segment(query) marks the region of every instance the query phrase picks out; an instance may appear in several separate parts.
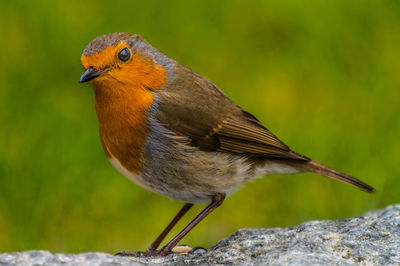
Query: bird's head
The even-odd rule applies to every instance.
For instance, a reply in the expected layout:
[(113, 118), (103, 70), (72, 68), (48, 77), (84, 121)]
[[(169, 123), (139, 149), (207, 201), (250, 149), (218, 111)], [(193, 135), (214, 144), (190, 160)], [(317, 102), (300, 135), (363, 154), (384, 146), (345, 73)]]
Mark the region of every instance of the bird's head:
[(139, 87), (153, 90), (158, 89), (167, 82), (167, 70), (160, 64), (158, 64), (155, 58), (159, 52), (153, 48), (138, 34), (124, 33), (118, 32), (100, 36), (96, 38), (87, 45), (81, 57), (81, 62), (85, 70), (84, 74), (80, 77), (80, 83), (90, 81), (94, 87), (108, 88), (125, 87)]

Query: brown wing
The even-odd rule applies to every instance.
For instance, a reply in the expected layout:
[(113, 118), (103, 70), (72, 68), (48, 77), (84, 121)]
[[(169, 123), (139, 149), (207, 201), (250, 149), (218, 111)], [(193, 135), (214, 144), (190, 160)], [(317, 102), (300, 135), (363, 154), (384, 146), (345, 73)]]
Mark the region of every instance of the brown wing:
[(156, 117), (158, 121), (171, 131), (179, 135), (187, 137), (191, 140), (191, 144), (202, 150), (209, 151), (218, 151), (235, 153), (253, 157), (276, 158), (284, 159), (309, 160), (309, 159), (292, 151), (268, 130), (252, 115), (244, 111), (234, 103), (220, 90), (211, 82), (186, 68), (180, 66), (176, 70), (177, 77), (167, 88), (157, 91), (157, 96), (158, 100)]
[(228, 152), (243, 154), (258, 157), (288, 159), (307, 160), (309, 159), (292, 151), (281, 141), (268, 130), (259, 123), (259, 121), (249, 114), (243, 111), (243, 115), (228, 118), (222, 121), (222, 122), (218, 127), (214, 134), (218, 138), (219, 142), (218, 150)]

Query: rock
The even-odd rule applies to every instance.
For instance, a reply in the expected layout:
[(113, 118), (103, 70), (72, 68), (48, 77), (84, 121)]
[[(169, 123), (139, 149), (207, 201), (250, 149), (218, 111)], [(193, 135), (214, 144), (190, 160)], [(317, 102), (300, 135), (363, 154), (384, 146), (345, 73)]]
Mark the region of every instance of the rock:
[(362, 264), (366, 265), (389, 264), (400, 264), (400, 205), (392, 205), (385, 209), (368, 213), (362, 217), (356, 217), (334, 221), (327, 220), (321, 221), (310, 221), (293, 228), (251, 229), (242, 229), (213, 246), (206, 252), (202, 252), (186, 255), (170, 255), (166, 257), (144, 258), (136, 258), (118, 257), (102, 253), (60, 254), (55, 254), (45, 251), (35, 251), (17, 252), (0, 254), (0, 265), (121, 265), (200, 265), (233, 264), (249, 265), (270, 264), (276, 265), (299, 264), (303, 265), (318, 264), (333, 265), (331, 264), (347, 265)]

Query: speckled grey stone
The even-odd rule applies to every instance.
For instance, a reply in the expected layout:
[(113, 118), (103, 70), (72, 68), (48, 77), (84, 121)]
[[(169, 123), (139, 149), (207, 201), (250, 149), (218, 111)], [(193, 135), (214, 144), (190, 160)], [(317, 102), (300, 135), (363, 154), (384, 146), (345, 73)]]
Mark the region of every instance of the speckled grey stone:
[(108, 254), (100, 253), (65, 254), (55, 254), (45, 251), (31, 251), (0, 254), (0, 265), (129, 265), (220, 265), (224, 264), (257, 265), (264, 264), (281, 265), (366, 265), (400, 265), (400, 205), (392, 205), (385, 209), (367, 213), (362, 217), (355, 217), (347, 219), (334, 221), (311, 221), (292, 228), (254, 229), (241, 229), (228, 238), (219, 242), (207, 251), (189, 255), (171, 255), (166, 257), (144, 258), (138, 258), (116, 257)]
[(47, 251), (35, 251), (16, 252), (6, 253), (0, 254), (0, 265), (3, 266), (15, 265), (22, 266), (61, 265), (72, 265), (76, 266), (85, 265), (95, 266), (118, 265), (124, 266), (127, 265), (147, 265), (140, 262), (136, 262), (128, 258), (122, 257), (118, 257), (108, 254), (96, 252), (85, 253), (75, 254), (53, 254)]

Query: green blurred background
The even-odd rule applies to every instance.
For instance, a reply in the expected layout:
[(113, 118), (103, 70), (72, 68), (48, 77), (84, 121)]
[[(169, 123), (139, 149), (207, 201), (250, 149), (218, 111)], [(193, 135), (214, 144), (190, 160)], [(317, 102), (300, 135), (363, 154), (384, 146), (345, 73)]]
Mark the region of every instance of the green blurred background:
[[(109, 32), (124, 31), (142, 34), (156, 48), (213, 81), (237, 103), (260, 119), (262, 123), (295, 150), (328, 165), (354, 175), (376, 187), (378, 194), (370, 195), (348, 186), (311, 174), (287, 175), (272, 175), (248, 184), (231, 197), (214, 213), (192, 231), (182, 242), (189, 244), (209, 246), (240, 228), (293, 226), (312, 219), (335, 219), (356, 215), (400, 201), (400, 137), (400, 3), (396, 1), (302, 1), (238, 1), (117, 1), (12, 1), (0, 0), (0, 15), (0, 252), (34, 249), (47, 249), (53, 252), (80, 252), (93, 250), (113, 253), (122, 250), (144, 250), (177, 212), (182, 204), (144, 190), (120, 175), (107, 160), (101, 148), (93, 102), (93, 92), (89, 84), (79, 84), (78, 80), (83, 71), (79, 59), (84, 48), (95, 37)], [(173, 233), (177, 233), (203, 206), (196, 206)]]

